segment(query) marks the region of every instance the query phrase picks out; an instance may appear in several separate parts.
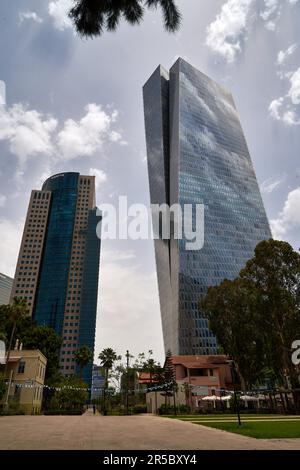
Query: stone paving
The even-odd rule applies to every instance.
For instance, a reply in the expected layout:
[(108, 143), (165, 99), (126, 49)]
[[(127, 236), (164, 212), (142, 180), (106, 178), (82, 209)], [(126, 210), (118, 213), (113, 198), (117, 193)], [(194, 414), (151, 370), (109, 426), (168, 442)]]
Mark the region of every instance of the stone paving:
[(12, 449), (17, 450), (47, 450), (51, 449), (62, 450), (166, 450), (255, 450), (272, 450), (295, 449), (300, 450), (300, 439), (285, 439), (259, 440), (182, 421), (158, 417), (150, 415), (130, 416), (108, 416), (94, 415), (90, 411), (82, 416), (14, 416), (0, 417), (0, 450)]

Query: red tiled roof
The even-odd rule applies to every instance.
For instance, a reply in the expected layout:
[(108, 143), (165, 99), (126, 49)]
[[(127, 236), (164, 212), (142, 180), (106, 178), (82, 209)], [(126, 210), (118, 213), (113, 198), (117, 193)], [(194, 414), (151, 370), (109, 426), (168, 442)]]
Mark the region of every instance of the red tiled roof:
[(154, 383), (156, 382), (153, 377), (153, 373), (151, 378), (151, 374), (147, 372), (142, 372), (140, 373), (139, 374), (139, 382), (140, 384)]
[(223, 355), (213, 356), (205, 356), (201, 355), (201, 356), (184, 355), (182, 356), (172, 356), (172, 361), (174, 365), (182, 365), (187, 368), (214, 368), (219, 365), (226, 364), (227, 357)]

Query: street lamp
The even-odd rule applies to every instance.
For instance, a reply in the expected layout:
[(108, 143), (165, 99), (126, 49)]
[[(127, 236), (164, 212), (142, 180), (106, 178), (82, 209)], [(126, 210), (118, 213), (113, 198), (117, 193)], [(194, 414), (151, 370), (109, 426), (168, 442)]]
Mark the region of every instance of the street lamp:
[(234, 399), (235, 407), (237, 414), (238, 421), (238, 425), (241, 426), (240, 410), (238, 397), (237, 394), (236, 385), (239, 381), (238, 379), (238, 375), (235, 362), (234, 360), (229, 360), (226, 362), (230, 365), (231, 371), (232, 380), (234, 392)]

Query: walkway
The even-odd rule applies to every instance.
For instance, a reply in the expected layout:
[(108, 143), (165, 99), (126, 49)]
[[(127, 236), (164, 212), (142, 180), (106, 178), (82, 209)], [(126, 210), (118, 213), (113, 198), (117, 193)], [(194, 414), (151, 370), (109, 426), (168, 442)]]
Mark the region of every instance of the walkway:
[(107, 450), (137, 450), (141, 449), (152, 450), (209, 450), (224, 449), (228, 450), (253, 449), (267, 449), (271, 450), (284, 449), (300, 449), (300, 439), (268, 440), (259, 440), (177, 420), (162, 418), (150, 415), (132, 416), (108, 416), (94, 415), (90, 411), (82, 416), (16, 416), (0, 417), (0, 449), (16, 449), (20, 450), (35, 449), (46, 450), (50, 449)]

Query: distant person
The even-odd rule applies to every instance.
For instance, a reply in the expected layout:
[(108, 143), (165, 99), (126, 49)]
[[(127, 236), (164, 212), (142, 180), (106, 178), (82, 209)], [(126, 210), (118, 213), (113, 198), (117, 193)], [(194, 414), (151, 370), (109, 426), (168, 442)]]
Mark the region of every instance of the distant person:
[(93, 414), (96, 414), (96, 406), (97, 405), (93, 404)]

